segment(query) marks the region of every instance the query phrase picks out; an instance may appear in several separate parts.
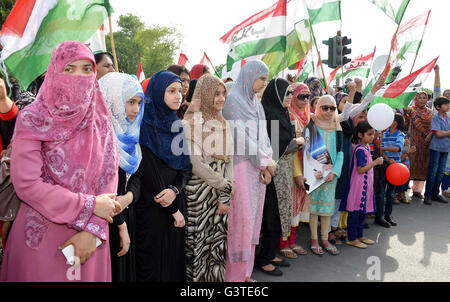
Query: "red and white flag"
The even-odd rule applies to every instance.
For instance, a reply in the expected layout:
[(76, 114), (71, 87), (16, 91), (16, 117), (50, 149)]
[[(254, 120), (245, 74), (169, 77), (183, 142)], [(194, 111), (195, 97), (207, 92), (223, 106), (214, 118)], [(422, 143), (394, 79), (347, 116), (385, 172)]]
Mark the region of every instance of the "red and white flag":
[(336, 75), (341, 67), (342, 66), (339, 66), (333, 70), (327, 78), (326, 80), (327, 82), (327, 86), (329, 86), (336, 76)]
[(176, 65), (185, 66), (188, 61), (189, 61), (187, 57), (184, 53), (180, 53), (178, 61), (178, 64)]
[(142, 66), (141, 62), (139, 62), (139, 66), (137, 74), (137, 77), (140, 83), (141, 83), (145, 80), (145, 76)]

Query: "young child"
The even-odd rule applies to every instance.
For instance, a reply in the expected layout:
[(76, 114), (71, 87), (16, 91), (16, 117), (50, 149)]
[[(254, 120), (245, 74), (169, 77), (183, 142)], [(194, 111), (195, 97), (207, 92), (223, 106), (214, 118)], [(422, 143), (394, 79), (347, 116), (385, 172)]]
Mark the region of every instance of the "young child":
[(340, 211), (348, 211), (347, 226), (348, 239), (346, 244), (360, 248), (364, 248), (375, 243), (374, 241), (363, 236), (364, 222), (366, 214), (375, 212), (374, 195), (374, 176), (373, 168), (378, 165), (382, 165), (384, 160), (381, 156), (372, 162), (372, 158), (369, 144), (373, 142), (375, 134), (374, 130), (367, 121), (362, 121), (357, 125), (353, 140), (356, 146), (353, 152), (350, 170), (350, 186), (348, 191), (341, 203)]
[(449, 107), (449, 99), (443, 97), (439, 97), (434, 102), (434, 106), (439, 112), (432, 117), (431, 129), (433, 134), (431, 143), (430, 144), (430, 159), (426, 183), (424, 204), (431, 205), (433, 201), (448, 203), (439, 193), (439, 188), (442, 181), (450, 147), (450, 118), (447, 114)]
[[(386, 178), (386, 170), (390, 164), (401, 162), (401, 154), (404, 144), (404, 133), (399, 130), (404, 128), (404, 117), (400, 114), (395, 114), (393, 123), (383, 134), (380, 152), (384, 160), (384, 164), (380, 170), (376, 194), (376, 202), (377, 212), (375, 220), (375, 223), (384, 227), (388, 228), (392, 226), (396, 226), (397, 224), (391, 216), (394, 202), (394, 196), (395, 186), (389, 183)], [(385, 195), (386, 197), (386, 208), (384, 204)]]
[[(410, 160), (409, 158), (410, 154), (414, 153), (416, 150), (415, 146), (410, 146), (409, 134), (405, 131), (405, 136), (403, 149), (401, 155), (401, 163), (405, 165), (410, 169)], [(406, 193), (408, 189), (409, 185), (409, 181), (404, 184), (405, 185), (397, 186), (396, 188), (395, 199), (395, 203), (397, 204), (401, 203), (408, 204), (411, 202), (406, 198)]]

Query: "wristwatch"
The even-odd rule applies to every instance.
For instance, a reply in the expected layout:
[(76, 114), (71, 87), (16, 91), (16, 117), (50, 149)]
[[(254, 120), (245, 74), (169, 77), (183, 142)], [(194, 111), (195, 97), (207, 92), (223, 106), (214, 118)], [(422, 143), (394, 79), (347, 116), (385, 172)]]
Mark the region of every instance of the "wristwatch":
[(176, 194), (177, 197), (180, 193), (179, 191), (175, 186), (171, 185), (168, 187), (175, 192), (174, 193)]

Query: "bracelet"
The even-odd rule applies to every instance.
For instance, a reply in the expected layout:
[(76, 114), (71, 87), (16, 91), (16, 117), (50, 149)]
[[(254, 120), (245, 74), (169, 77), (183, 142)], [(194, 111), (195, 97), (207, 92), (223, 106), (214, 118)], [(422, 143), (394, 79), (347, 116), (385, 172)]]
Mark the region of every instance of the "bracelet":
[(180, 193), (179, 191), (175, 186), (171, 185), (168, 187), (175, 192), (174, 193), (176, 194), (177, 197)]

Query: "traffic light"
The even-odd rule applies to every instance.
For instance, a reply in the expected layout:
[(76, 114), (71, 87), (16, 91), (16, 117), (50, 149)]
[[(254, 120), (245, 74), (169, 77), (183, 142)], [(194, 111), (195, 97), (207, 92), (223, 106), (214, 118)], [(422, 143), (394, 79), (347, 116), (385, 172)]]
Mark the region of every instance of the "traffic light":
[(335, 43), (335, 55), (337, 59), (337, 63), (335, 67), (342, 65), (342, 66), (352, 61), (351, 60), (351, 59), (346, 57), (347, 54), (348, 56), (351, 52), (351, 49), (346, 46), (350, 44), (353, 41), (346, 36), (342, 37), (340, 36), (336, 36), (332, 39), (334, 39), (333, 43)]
[(334, 38), (330, 38), (327, 40), (323, 40), (322, 43), (328, 46), (328, 59), (324, 60), (322, 60), (323, 63), (327, 65), (331, 68), (333, 69), (337, 67), (336, 63), (337, 59), (336, 54), (336, 45), (334, 40), (335, 36)]

